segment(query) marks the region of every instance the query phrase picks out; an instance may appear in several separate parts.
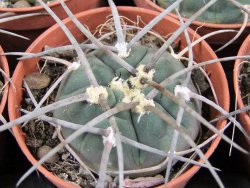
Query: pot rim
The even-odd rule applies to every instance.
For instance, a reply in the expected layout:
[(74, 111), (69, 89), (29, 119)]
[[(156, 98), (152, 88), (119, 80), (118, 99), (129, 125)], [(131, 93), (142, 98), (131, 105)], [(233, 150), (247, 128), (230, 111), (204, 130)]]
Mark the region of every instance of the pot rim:
[[(167, 185), (175, 187), (177, 185), (182, 184), (187, 181), (198, 171), (200, 167), (196, 166), (192, 166), (192, 167), (178, 177), (172, 180)], [(37, 161), (31, 154), (24, 142), (23, 136), (19, 131), (16, 125), (13, 129), (16, 138), (19, 145), (25, 154), (33, 164)], [(224, 71), (221, 65), (216, 63), (219, 70), (225, 78), (225, 79), (220, 80), (224, 88), (225, 93), (223, 106), (225, 110), (229, 111), (229, 99), (228, 86)], [(126, 11), (139, 13), (142, 12), (155, 16), (158, 15), (158, 12), (147, 9), (135, 7), (123, 6), (118, 7), (118, 11)], [(54, 175), (43, 167), (39, 166), (39, 170), (47, 177), (51, 175), (53, 176), (49, 179), (53, 182), (57, 182), (57, 185), (62, 185), (63, 188), (66, 183), (67, 186), (71, 185)], [(37, 38), (25, 52), (30, 52), (47, 34), (56, 29), (61, 28), (56, 24), (50, 28)], [(99, 13), (107, 11), (111, 12), (109, 7), (104, 7), (90, 10), (76, 14), (76, 18), (81, 17), (88, 15), (92, 15), (95, 13)], [(217, 146), (221, 138), (216, 137), (208, 149), (205, 155), (208, 158), (213, 153)], [(17, 75), (18, 70), (24, 69), (22, 68), (23, 61), (19, 62), (15, 71), (13, 75), (13, 80), (21, 78)], [(204, 40), (202, 43), (206, 48), (210, 52), (214, 58), (218, 58), (217, 57), (214, 52), (208, 44)], [(8, 102), (9, 107), (13, 106), (14, 104), (12, 100), (14, 97), (13, 89), (9, 95), (9, 104)], [(220, 124), (220, 128), (223, 128), (226, 124), (226, 120), (220, 120), (217, 125)], [(179, 25), (176, 19), (169, 17), (163, 19), (166, 19)], [(15, 119), (15, 113), (9, 111), (9, 115), (11, 120)], [(62, 21), (65, 23), (70, 23), (72, 19), (68, 18)], [(189, 28), (188, 31), (193, 34), (196, 32)], [(199, 36), (197, 33), (196, 35), (198, 38)]]
[[(38, 6), (27, 7), (21, 8), (0, 8), (0, 12), (6, 12), (21, 13), (31, 13), (37, 11), (41, 11), (45, 9), (40, 5)], [(50, 3), (47, 5), (51, 8), (58, 6), (60, 6), (60, 2), (58, 1)], [(67, 2), (72, 0), (64, 0), (64, 2)]]
[[(242, 24), (238, 23), (232, 24), (217, 24), (205, 22), (197, 21), (193, 21), (192, 24), (198, 27), (203, 27), (219, 29), (237, 29), (241, 28)], [(160, 12), (162, 12), (164, 9), (156, 4), (157, 3), (152, 2), (152, 0), (143, 0), (145, 3), (154, 9)], [(178, 20), (178, 17), (174, 14), (170, 12), (169, 15), (169, 16), (173, 17)], [(183, 16), (183, 21), (185, 22), (189, 19), (184, 17)], [(247, 27), (250, 27), (250, 22), (248, 22), (247, 25)], [(133, 0), (136, 1), (142, 1), (140, 0)]]
[[(246, 107), (245, 106), (242, 99), (241, 95), (239, 82), (238, 77), (239, 77), (240, 69), (241, 68), (240, 63), (244, 60), (237, 59), (235, 62), (233, 74), (233, 78), (235, 94), (237, 97), (237, 102), (238, 106), (240, 109), (244, 107)], [(249, 34), (242, 44), (238, 52), (237, 56), (240, 56), (250, 54), (250, 34)], [(250, 116), (246, 113), (248, 112), (243, 112), (240, 114), (241, 120), (242, 122), (243, 120), (243, 124), (245, 127), (245, 129), (250, 136)]]
[[(1, 115), (5, 107), (7, 101), (9, 88), (9, 84), (7, 84), (2, 92), (3, 92), (2, 98), (0, 104), (0, 113)], [(4, 72), (5, 72), (8, 77), (10, 77), (10, 73), (8, 63), (6, 56), (2, 55), (0, 57), (0, 66)], [(8, 80), (5, 76), (4, 78), (4, 82), (5, 84), (9, 81)], [(0, 47), (0, 53), (4, 53), (4, 52), (1, 46)]]

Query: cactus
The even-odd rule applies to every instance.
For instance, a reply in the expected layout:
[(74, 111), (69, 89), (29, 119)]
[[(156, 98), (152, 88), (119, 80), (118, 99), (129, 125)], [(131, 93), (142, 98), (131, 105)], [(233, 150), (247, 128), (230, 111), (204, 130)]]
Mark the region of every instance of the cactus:
[[(129, 25), (123, 27), (117, 10), (112, 0), (108, 0), (113, 15), (112, 26), (114, 25), (116, 43), (107, 43), (97, 39), (88, 29), (77, 20), (67, 7), (64, 1), (59, 1), (77, 28), (87, 37), (89, 42), (80, 45), (68, 28), (63, 23), (42, 0), (37, 0), (55, 20), (64, 32), (72, 45), (55, 48), (36, 54), (25, 54), (24, 59), (38, 57), (54, 52), (62, 51), (66, 49), (73, 49), (77, 55), (73, 63), (57, 57), (42, 57), (46, 59), (62, 63), (67, 66), (66, 70), (51, 86), (39, 102), (35, 101), (33, 94), (24, 83), (35, 109), (31, 112), (22, 109), (25, 114), (19, 118), (0, 126), (0, 132), (7, 129), (35, 118), (45, 121), (53, 125), (57, 125), (58, 137), (62, 142), (52, 149), (42, 158), (18, 181), (17, 186), (36, 168), (64, 147), (70, 152), (81, 165), (91, 174), (91, 170), (98, 174), (97, 187), (104, 187), (106, 174), (119, 176), (119, 187), (123, 187), (125, 174), (131, 177), (148, 176), (166, 170), (165, 182), (169, 181), (169, 175), (172, 165), (178, 160), (208, 168), (220, 187), (224, 187), (214, 168), (209, 162), (200, 148), (214, 139), (217, 135), (241, 151), (247, 153), (244, 149), (236, 144), (223, 134), (224, 129), (219, 130), (201, 116), (201, 101), (207, 103), (223, 114), (222, 118), (226, 117), (232, 122), (245, 134), (238, 122), (223, 109), (212, 101), (199, 95), (191, 80), (191, 71), (202, 66), (220, 61), (235, 59), (235, 57), (211, 60), (198, 65), (194, 63), (192, 45), (186, 28), (198, 16), (217, 0), (212, 0), (195, 13), (189, 21), (185, 22), (180, 18), (181, 25), (163, 44), (159, 49), (141, 45), (137, 43), (151, 29), (169, 12), (176, 7), (178, 3), (173, 6), (151, 20), (144, 28), (140, 29), (133, 25), (132, 28), (139, 29), (128, 43), (124, 34)], [(186, 49), (177, 55), (173, 52), (168, 54), (167, 49), (172, 49), (170, 46), (182, 32), (186, 36), (189, 58), (182, 57)], [(200, 126), (199, 121), (216, 134), (198, 146), (195, 142)], [(56, 101), (51, 104), (43, 104), (59, 84)], [(199, 162), (182, 156), (194, 151), (204, 163)], [(188, 59), (188, 68), (183, 66), (179, 59)], [(48, 117), (45, 113), (53, 111), (53, 117)], [(181, 151), (182, 154), (177, 155), (175, 151)], [(164, 183), (164, 178), (160, 178), (160, 183)], [(189, 150), (183, 151), (191, 146)], [(109, 22), (104, 23), (110, 26)], [(96, 177), (92, 174), (93, 180)], [(250, 58), (246, 56), (240, 58)]]
[[(223, 24), (242, 23), (243, 21), (243, 17), (244, 17), (240, 9), (227, 0), (218, 0), (215, 4), (208, 8), (201, 16), (197, 18), (198, 21), (212, 23), (219, 24)], [(204, 6), (204, 4), (208, 1), (196, 0), (185, 0), (179, 4), (179, 10), (182, 16), (188, 18), (190, 17), (202, 7)], [(175, 1), (171, 0), (157, 0), (158, 5), (159, 5), (164, 8), (168, 7), (170, 5)], [(237, 1), (243, 4), (250, 4), (250, 0), (239, 0)]]
[[(173, 133), (173, 129), (157, 116), (152, 113), (146, 112), (145, 113), (134, 110), (128, 110), (115, 115), (118, 127), (122, 135), (146, 145), (156, 148), (163, 151), (168, 152), (170, 148)], [(99, 85), (103, 86), (108, 92), (108, 102), (111, 108), (120, 102), (126, 100), (128, 93), (136, 92), (136, 94), (141, 93), (145, 96), (152, 89), (149, 85), (138, 90), (138, 84), (130, 81), (136, 77), (129, 76), (129, 72), (120, 66), (116, 64), (113, 60), (100, 50), (96, 50), (87, 56), (88, 60), (95, 75)], [(101, 137), (90, 133), (86, 133), (77, 138), (71, 145), (91, 169), (98, 172), (103, 149), (103, 142)], [(54, 117), (67, 121), (83, 125), (95, 117), (101, 114), (102, 110), (100, 105), (89, 102), (80, 102), (55, 110)], [(164, 159), (164, 157), (146, 152), (124, 144), (123, 146), (124, 156), (124, 170), (136, 170), (141, 168), (145, 168), (160, 164)], [(82, 66), (68, 75), (62, 82), (57, 95), (57, 99), (60, 100), (84, 92), (91, 86), (83, 72)], [(155, 71), (153, 77), (154, 81), (160, 82), (170, 75), (184, 68), (181, 62), (175, 59), (167, 52), (156, 62)], [(123, 59), (130, 64), (138, 68), (142, 65), (146, 64), (156, 51), (155, 49), (149, 47), (136, 45), (132, 47), (129, 57)], [(175, 104), (159, 93), (152, 103), (164, 112), (176, 118), (179, 106)], [(199, 122), (187, 113), (183, 117), (182, 124), (187, 130), (191, 137), (195, 139), (198, 133), (199, 127)], [(108, 170), (118, 170), (116, 153), (115, 149), (111, 152)], [(178, 151), (189, 148), (187, 143), (183, 138), (179, 138), (176, 151)], [(184, 80), (184, 75), (172, 84), (168, 85), (167, 89), (173, 92), (176, 85), (181, 84)], [(188, 105), (198, 112), (200, 112), (200, 106), (196, 100), (192, 100)], [(96, 127), (101, 128), (109, 128), (108, 120), (99, 123)], [(63, 128), (62, 133), (67, 138), (73, 131), (67, 128)], [(124, 85), (130, 91), (125, 91), (118, 86), (114, 86), (115, 83)], [(194, 92), (196, 92), (194, 85), (190, 82), (188, 88)], [(119, 77), (114, 77), (114, 75), (122, 75)], [(137, 96), (133, 96), (134, 100)]]

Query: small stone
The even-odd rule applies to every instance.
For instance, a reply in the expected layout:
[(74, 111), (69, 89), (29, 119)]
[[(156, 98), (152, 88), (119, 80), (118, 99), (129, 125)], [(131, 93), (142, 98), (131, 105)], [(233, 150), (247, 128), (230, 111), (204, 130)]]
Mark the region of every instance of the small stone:
[(113, 178), (111, 176), (107, 175), (106, 176), (104, 186), (104, 188), (109, 188), (113, 181)]
[[(59, 0), (43, 0), (44, 2), (48, 4), (58, 1)], [(36, 6), (41, 6), (39, 2), (35, 0), (28, 0), (31, 1), (35, 1), (34, 4)]]
[(63, 154), (65, 151), (65, 149), (64, 148), (60, 149), (57, 153), (59, 154)]
[(66, 153), (61, 156), (62, 160), (66, 160), (70, 157), (70, 153)]
[(20, 8), (31, 7), (31, 6), (28, 2), (24, 0), (19, 0), (21, 1), (16, 1), (18, 2), (14, 3), (13, 8)]
[(58, 177), (62, 179), (67, 180), (67, 179), (69, 175), (65, 173), (62, 173), (58, 174)]
[(114, 181), (117, 185), (119, 182), (119, 176), (117, 176), (114, 178)]
[[(31, 4), (33, 4), (38, 1), (36, 0), (23, 0), (26, 1)], [(13, 4), (21, 0), (7, 0), (9, 1)]]
[(27, 83), (30, 89), (42, 89), (48, 87), (49, 84), (51, 80), (50, 77), (45, 74), (37, 72), (30, 74), (26, 76), (25, 75), (25, 80)]
[[(26, 104), (31, 105), (33, 104), (32, 100), (30, 99), (32, 98), (24, 98)], [(0, 87), (1, 89), (1, 85)]]
[[(52, 148), (48, 146), (44, 145), (45, 146), (40, 147), (37, 152), (37, 155), (39, 159), (40, 159), (46, 155), (46, 154), (52, 150)], [(47, 160), (46, 159), (46, 163), (50, 163), (51, 164), (56, 162), (59, 161), (60, 158), (58, 154), (55, 154), (52, 156)]]
[(113, 182), (113, 178), (111, 176), (107, 175), (106, 176), (105, 181), (109, 183)]
[(8, 2), (4, 2), (0, 1), (0, 8), (7, 8), (8, 6)]
[(159, 174), (157, 174), (153, 177), (158, 178), (164, 178), (163, 175)]
[(109, 188), (109, 183), (105, 181), (104, 186), (104, 188)]

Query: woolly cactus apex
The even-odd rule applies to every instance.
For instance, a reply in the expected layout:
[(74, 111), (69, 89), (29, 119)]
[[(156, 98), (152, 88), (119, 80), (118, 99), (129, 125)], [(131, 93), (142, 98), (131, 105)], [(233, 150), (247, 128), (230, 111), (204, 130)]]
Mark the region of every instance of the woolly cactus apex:
[[(161, 150), (167, 152), (169, 151), (174, 130), (155, 114), (144, 111), (144, 105), (150, 105), (156, 107), (168, 115), (176, 118), (179, 107), (170, 100), (160, 93), (153, 100), (145, 99), (146, 94), (153, 89), (149, 86), (142, 87), (135, 85), (130, 81), (132, 78), (126, 70), (116, 63), (101, 50), (96, 50), (87, 55), (87, 57), (99, 85), (106, 89), (108, 95), (107, 97), (110, 108), (121, 102), (139, 102), (138, 106), (133, 109), (121, 112), (114, 116), (121, 134), (126, 137), (144, 144)], [(156, 64), (153, 70), (147, 74), (141, 72), (144, 65), (148, 63), (156, 51), (156, 49), (138, 45), (132, 47), (129, 56), (123, 59), (133, 66), (137, 68), (138, 72), (136, 77), (146, 77), (146, 79), (152, 79), (157, 82), (161, 82), (167, 77), (184, 68), (181, 62), (172, 57), (168, 52), (165, 52)], [(96, 135), (89, 133), (85, 133), (70, 144), (77, 152), (85, 163), (93, 170), (97, 172), (99, 170), (102, 153), (104, 147), (102, 136)], [(100, 104), (92, 104), (86, 101), (72, 104), (54, 111), (54, 117), (79, 124), (83, 125), (103, 112)], [(129, 145), (123, 144), (124, 166), (126, 175), (126, 170), (137, 170), (158, 165), (164, 161), (164, 157), (141, 150)], [(57, 94), (57, 100), (85, 92), (90, 86), (82, 67), (80, 67), (69, 74), (61, 84)], [(187, 113), (184, 113), (182, 125), (190, 135), (192, 139), (196, 138), (200, 126), (197, 120)], [(109, 157), (108, 170), (110, 172), (118, 170), (116, 147), (113, 147)], [(186, 77), (184, 76), (178, 78), (175, 82), (168, 85), (167, 89), (173, 93), (176, 85), (180, 85)], [(189, 148), (189, 145), (180, 136), (176, 149), (178, 151)], [(201, 106), (196, 100), (191, 100), (186, 103), (199, 113)], [(109, 121), (105, 120), (96, 124), (96, 127), (105, 129), (109, 127)], [(67, 137), (72, 133), (72, 129), (62, 128), (63, 137)], [(196, 92), (194, 85), (190, 82), (187, 87), (193, 92)], [(140, 172), (138, 176), (144, 175)], [(151, 175), (155, 173), (153, 170)], [(120, 75), (115, 77), (113, 75)]]
[[(197, 20), (199, 21), (212, 23), (223, 24), (235, 23), (239, 23), (243, 22), (243, 15), (240, 9), (227, 0), (218, 0), (215, 4), (208, 8)], [(209, 1), (197, 0), (185, 0), (180, 3), (179, 7), (179, 11), (183, 17), (189, 18), (190, 17), (207, 3)], [(158, 5), (159, 5), (164, 8), (168, 7), (170, 5), (175, 1), (171, 0), (157, 0)], [(238, 2), (239, 2), (246, 5), (250, 4), (250, 0), (238, 0)]]

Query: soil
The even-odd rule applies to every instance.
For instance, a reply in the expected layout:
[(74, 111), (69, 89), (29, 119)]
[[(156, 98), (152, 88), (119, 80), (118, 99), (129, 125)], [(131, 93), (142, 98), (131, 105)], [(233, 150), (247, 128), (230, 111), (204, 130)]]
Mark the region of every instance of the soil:
[[(243, 102), (245, 106), (249, 106), (250, 104), (250, 62), (244, 62), (242, 66), (240, 72), (239, 79), (239, 83), (241, 92), (241, 96), (243, 100)], [(250, 109), (247, 113), (249, 114), (250, 117)]]
[[(52, 162), (43, 164), (46, 168), (54, 174), (66, 181), (72, 182), (83, 187), (92, 187), (95, 185), (94, 180), (79, 164), (75, 158), (64, 148), (59, 152), (57, 154)], [(26, 139), (26, 143), (29, 148), (34, 156), (39, 160), (38, 152), (41, 147), (52, 148), (61, 142), (60, 141), (57, 136), (57, 128), (53, 126), (46, 122), (37, 119), (30, 121), (22, 127), (27, 136)], [(34, 86), (44, 86), (41, 88), (36, 88), (32, 87), (31, 91), (35, 97), (36, 101), (40, 101), (52, 83), (65, 71), (66, 67), (52, 62), (48, 63), (49, 62), (39, 61), (39, 72), (26, 76), (25, 80), (27, 82), (30, 78), (37, 83), (30, 83)], [(201, 94), (205, 94), (211, 96), (211, 92), (207, 85), (206, 79), (201, 72), (197, 70), (195, 74), (191, 76), (194, 78), (199, 76), (199, 82), (197, 82), (198, 85), (202, 84), (201, 88), (206, 88), (201, 90)], [(153, 47), (157, 47), (162, 44), (163, 40), (158, 38), (157, 36), (149, 35), (149, 38), (143, 37), (141, 43), (145, 45), (149, 45)], [(172, 169), (172, 173), (171, 178), (176, 176), (180, 170), (184, 172), (189, 165), (184, 164), (180, 162), (175, 165)], [(23, 102), (22, 107), (23, 108), (29, 111), (33, 111), (34, 107), (26, 92)], [(113, 178), (107, 175), (106, 182), (106, 186), (116, 187), (117, 183), (117, 177), (113, 179)], [(58, 53), (52, 55), (65, 58), (69, 61), (73, 61), (75, 57), (70, 56), (75, 53)], [(197, 143), (200, 143), (208, 137), (211, 133), (204, 128), (202, 128), (206, 134), (200, 134), (197, 139)], [(45, 105), (49, 104), (54, 102), (56, 94), (58, 87), (51, 95), (47, 101)], [(115, 36), (110, 36), (109, 39), (104, 41), (110, 44), (117, 40)], [(204, 114), (208, 114), (209, 109), (210, 108), (203, 104), (203, 110)], [(48, 112), (47, 116), (52, 116), (52, 114)], [(163, 179), (163, 175), (156, 175), (157, 177), (161, 176)], [(203, 150), (207, 150), (204, 147)], [(177, 48), (178, 45), (174, 46)], [(194, 158), (196, 156), (191, 156)], [(66, 54), (70, 54), (69, 56)]]

